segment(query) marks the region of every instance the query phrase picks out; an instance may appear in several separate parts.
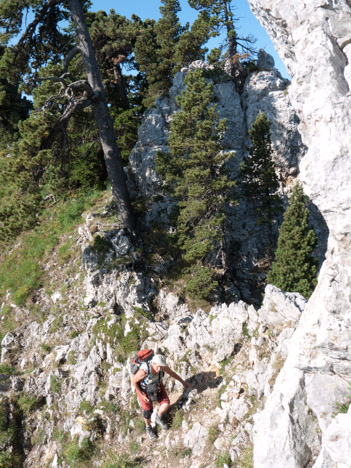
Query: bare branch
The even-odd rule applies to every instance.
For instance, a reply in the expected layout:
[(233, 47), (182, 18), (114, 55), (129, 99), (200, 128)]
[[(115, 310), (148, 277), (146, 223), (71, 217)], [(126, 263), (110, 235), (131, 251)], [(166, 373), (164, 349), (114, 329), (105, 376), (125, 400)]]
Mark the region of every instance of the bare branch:
[(81, 53), (81, 49), (77, 46), (76, 46), (72, 48), (64, 58), (62, 64), (62, 66), (64, 73), (67, 72), (70, 61), (73, 59), (76, 54)]
[(75, 112), (79, 110), (83, 109), (91, 105), (92, 101), (97, 97), (96, 93), (91, 93), (90, 97), (84, 96), (76, 100), (72, 100), (66, 108), (60, 118), (56, 125), (54, 126), (49, 135), (43, 142), (42, 147), (44, 148), (48, 148), (58, 132), (62, 130), (67, 126), (69, 121)]
[(43, 105), (44, 110), (48, 110), (52, 109), (54, 102), (55, 101), (62, 97), (60, 96), (62, 95), (52, 95), (54, 96), (50, 96), (45, 102), (44, 107)]
[(76, 81), (71, 83), (66, 87), (72, 90), (83, 89), (85, 90), (86, 96), (91, 96), (93, 93), (93, 91), (91, 87), (87, 81), (85, 80), (78, 80)]
[(70, 105), (66, 108), (64, 112), (60, 118), (60, 121), (61, 125), (66, 125), (74, 113), (78, 110), (83, 109), (91, 105), (92, 101), (96, 97), (96, 93), (92, 93), (91, 96), (87, 97), (85, 96), (81, 98), (70, 103)]
[(53, 81), (61, 84), (61, 88), (58, 94), (51, 96), (47, 99), (45, 103), (44, 108), (51, 108), (53, 101), (60, 98), (65, 97), (71, 100), (75, 98), (74, 94), (74, 90), (82, 89), (84, 97), (88, 97), (92, 96), (93, 92), (91, 87), (86, 80), (78, 80), (69, 84), (66, 83), (65, 79), (71, 75), (69, 73), (65, 73), (59, 77), (54, 76), (38, 78), (38, 81)]
[(65, 84), (65, 81), (63, 81), (71, 75), (68, 73), (64, 73), (59, 77), (55, 76), (45, 77), (40, 77), (36, 78), (38, 82), (39, 81), (45, 81), (50, 80), (63, 83)]

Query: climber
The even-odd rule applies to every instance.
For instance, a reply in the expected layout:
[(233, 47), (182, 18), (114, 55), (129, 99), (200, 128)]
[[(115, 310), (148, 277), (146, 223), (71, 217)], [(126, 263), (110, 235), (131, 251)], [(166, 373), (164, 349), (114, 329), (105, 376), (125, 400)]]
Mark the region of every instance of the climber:
[(170, 405), (170, 401), (167, 394), (162, 380), (165, 373), (182, 383), (183, 386), (192, 389), (192, 385), (184, 380), (175, 372), (168, 367), (165, 357), (161, 354), (157, 354), (148, 362), (143, 362), (138, 371), (132, 376), (132, 384), (137, 392), (137, 397), (144, 412), (144, 417), (146, 428), (146, 432), (151, 440), (156, 440), (156, 435), (151, 426), (151, 417), (153, 410), (153, 401), (158, 401), (160, 406), (156, 415), (156, 423), (160, 425), (163, 430), (167, 430), (168, 426), (163, 417)]

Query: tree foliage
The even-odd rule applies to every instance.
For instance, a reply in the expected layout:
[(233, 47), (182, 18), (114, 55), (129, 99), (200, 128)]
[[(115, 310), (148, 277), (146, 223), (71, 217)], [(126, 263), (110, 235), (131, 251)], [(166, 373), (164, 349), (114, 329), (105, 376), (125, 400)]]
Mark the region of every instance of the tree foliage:
[(241, 172), (243, 191), (245, 195), (253, 205), (256, 213), (259, 224), (268, 226), (269, 231), (271, 248), (273, 247), (273, 225), (278, 216), (281, 212), (281, 201), (277, 192), (279, 184), (274, 163), (272, 159), (272, 150), (270, 134), (270, 120), (261, 112), (251, 126), (249, 134), (252, 144), (249, 150), (249, 156), (245, 158), (241, 165)]
[(127, 164), (128, 157), (137, 140), (137, 130), (142, 118), (145, 108), (142, 103), (144, 92), (147, 86), (145, 78), (139, 71), (134, 56), (135, 43), (145, 27), (142, 21), (133, 14), (131, 20), (118, 14), (111, 10), (108, 16), (104, 11), (87, 14), (89, 28), (100, 69), (113, 121), (118, 144), (124, 164)]
[(226, 50), (226, 57), (231, 60), (239, 54), (247, 53), (251, 54), (254, 50), (253, 46), (255, 39), (251, 36), (242, 37), (238, 35), (236, 26), (238, 19), (234, 14), (232, 4), (232, 0), (189, 0), (189, 5), (193, 8), (202, 12), (205, 13), (208, 19), (212, 37), (213, 36), (219, 36), (224, 28), (226, 36), (225, 44)]
[[(15, 140), (18, 136), (18, 122), (27, 118), (30, 110), (32, 107), (32, 103), (25, 97), (21, 96), (17, 85), (13, 85), (5, 77), (0, 79), (0, 148), (8, 148), (13, 140)], [(5, 47), (1, 47), (0, 57), (4, 54)]]
[(275, 253), (275, 260), (269, 273), (267, 281), (285, 291), (298, 292), (308, 299), (312, 293), (316, 285), (317, 261), (313, 254), (313, 250), (317, 242), (317, 238), (313, 228), (310, 227), (308, 221), (308, 209), (306, 205), (307, 201), (302, 189), (301, 185), (297, 184), (294, 189), (287, 208), (284, 215), (284, 220), (280, 230), (278, 241), (278, 247)]
[(168, 92), (172, 84), (172, 79), (175, 73), (182, 67), (198, 59), (204, 58), (204, 54), (208, 50), (203, 47), (209, 36), (209, 28), (208, 21), (205, 20), (206, 15), (201, 15), (193, 24), (190, 30), (188, 24), (184, 27), (180, 24), (178, 16), (180, 9), (179, 0), (161, 0), (162, 5), (160, 8), (161, 18), (156, 22), (152, 20), (144, 22), (144, 29), (138, 37), (135, 49), (135, 59), (141, 71), (145, 74), (148, 85), (145, 95), (144, 103), (146, 107), (150, 106), (158, 96)]
[(176, 226), (177, 240), (185, 265), (185, 270), (191, 274), (186, 288), (190, 293), (207, 298), (217, 284), (214, 274), (218, 262), (216, 258), (223, 238), (223, 225), (225, 218), (225, 205), (231, 195), (234, 182), (229, 179), (224, 163), (233, 155), (224, 151), (221, 141), (226, 129), (225, 121), (219, 119), (216, 107), (213, 103), (214, 97), (212, 83), (207, 84), (201, 70), (197, 69), (188, 73), (185, 82), (186, 88), (177, 100), (180, 111), (175, 114), (171, 123), (169, 142), (169, 152), (157, 154), (156, 165), (157, 170), (164, 179), (167, 187), (177, 204)]
[[(33, 133), (39, 138), (31, 149), (27, 142), (32, 139), (23, 126), (21, 134), (22, 143), (11, 151), (11, 156), (14, 160), (17, 173), (28, 171), (27, 175), (17, 176), (15, 180), (23, 199), (26, 195), (26, 187), (17, 182), (31, 175), (32, 179), (30, 184), (37, 193), (42, 192), (49, 179), (50, 185), (59, 185), (55, 180), (60, 181), (64, 178), (74, 184), (88, 184), (94, 172), (100, 177), (108, 175), (121, 220), (128, 229), (132, 229), (134, 222), (119, 149), (117, 144), (101, 78), (85, 19), (89, 2), (77, 0), (20, 0), (13, 1), (9, 9), (9, 2), (3, 0), (0, 4), (0, 14), (1, 40), (6, 43), (21, 31), (24, 14), (30, 14), (31, 19), (15, 45), (7, 46), (1, 58), (0, 71), (2, 77), (15, 85), (21, 82), (22, 89), (33, 94), (37, 105), (36, 111), (29, 118), (27, 128), (31, 127)], [(117, 75), (120, 70), (118, 61), (111, 51), (103, 48), (101, 55), (107, 76), (111, 71), (112, 65), (117, 89), (123, 89), (123, 80)], [(73, 118), (76, 119), (72, 137), (67, 134)], [(131, 54), (133, 46), (124, 44), (123, 52)], [(99, 170), (102, 159), (102, 154), (107, 171)], [(121, 93), (120, 100), (128, 107), (126, 96)], [(95, 30), (101, 28), (101, 22), (95, 21)], [(110, 21), (115, 24), (120, 18), (113, 16)], [(76, 151), (77, 139), (81, 150)], [(66, 21), (68, 26), (63, 27), (62, 21)], [(25, 151), (21, 151), (21, 146), (29, 149)], [(91, 105), (92, 113), (86, 109)], [(41, 92), (36, 92), (38, 84)], [(83, 138), (77, 137), (80, 131)], [(37, 167), (33, 171), (34, 161)], [(96, 129), (92, 130), (93, 121)], [(86, 73), (82, 71), (83, 63)], [(96, 34), (97, 43), (100, 37)], [(111, 31), (111, 27), (105, 29)]]

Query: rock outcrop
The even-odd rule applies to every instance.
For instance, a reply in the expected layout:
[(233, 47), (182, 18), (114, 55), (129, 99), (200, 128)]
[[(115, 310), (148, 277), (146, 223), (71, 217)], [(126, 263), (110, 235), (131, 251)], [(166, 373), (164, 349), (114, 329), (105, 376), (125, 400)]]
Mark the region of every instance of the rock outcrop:
[[(267, 1), (249, 0), (252, 9), (273, 40), (292, 77), (289, 96), (300, 120), (299, 129), (304, 143), (308, 149), (301, 162), (299, 179), (303, 182), (305, 191), (324, 217), (330, 232), (326, 260), (319, 275), (318, 285), (303, 314), (300, 324), (292, 341), (292, 349), (264, 411), (257, 419), (255, 430), (255, 467), (275, 466), (283, 460), (286, 467), (301, 467), (312, 461), (314, 467), (332, 467), (351, 466), (351, 452), (349, 442), (342, 449), (337, 447), (348, 434), (344, 432), (345, 424), (351, 424), (351, 412), (333, 418), (331, 409), (336, 401), (341, 401), (347, 392), (347, 386), (351, 379), (351, 316), (350, 299), (351, 275), (350, 236), (351, 216), (350, 212), (351, 200), (350, 180), (351, 174), (351, 144), (348, 127), (351, 116), (350, 70), (351, 46), (351, 6), (348, 0), (335, 2)], [(305, 424), (307, 411), (312, 411), (319, 425), (321, 434), (312, 434)], [(315, 453), (316, 438), (321, 438), (323, 442), (319, 453)]]
[[(167, 151), (167, 146), (170, 123), (173, 113), (177, 111), (176, 98), (184, 88), (184, 79), (189, 70), (196, 68), (206, 69), (206, 74), (213, 83), (219, 117), (227, 120), (227, 130), (223, 143), (225, 151), (234, 153), (228, 165), (233, 178), (237, 178), (239, 165), (248, 153), (247, 149), (251, 144), (248, 135), (248, 130), (260, 112), (264, 112), (271, 122), (270, 128), (273, 150), (273, 156), (279, 176), (282, 195), (288, 191), (298, 172), (298, 164), (305, 151), (298, 130), (299, 120), (291, 105), (288, 91), (290, 82), (282, 78), (278, 70), (273, 67), (272, 58), (261, 49), (259, 56), (259, 62), (263, 68), (249, 74), (240, 95), (236, 89), (233, 79), (222, 71), (215, 71), (212, 66), (200, 61), (195, 62), (175, 75), (172, 87), (167, 95), (157, 100), (154, 108), (147, 113), (139, 129), (139, 140), (130, 155), (130, 161), (134, 180), (142, 196), (149, 201), (153, 201), (148, 208), (147, 219), (150, 223), (154, 221), (167, 223), (171, 208), (171, 201), (163, 192), (161, 183), (155, 172), (155, 158), (157, 151)], [(234, 278), (243, 300), (252, 301), (255, 292), (258, 288), (258, 283), (262, 281), (256, 273), (268, 242), (256, 220), (251, 214), (246, 202), (243, 197), (239, 204), (228, 209), (226, 247), (230, 262), (227, 266)]]
[[(19, 457), (18, 466), (33, 467), (43, 466), (62, 467), (76, 466), (75, 461), (84, 456), (88, 466), (105, 466), (99, 462), (119, 462), (136, 445), (145, 467), (201, 466), (212, 467), (217, 465), (218, 456), (237, 466), (252, 458), (253, 416), (264, 400), (271, 392), (279, 371), (288, 355), (292, 336), (307, 302), (296, 293), (284, 293), (272, 286), (267, 287), (263, 305), (259, 311), (241, 301), (216, 305), (206, 312), (200, 308), (192, 310), (174, 294), (163, 289), (156, 292), (146, 275), (141, 277), (134, 270), (133, 260), (137, 250), (125, 240), (123, 230), (108, 224), (103, 212), (86, 215), (85, 224), (78, 228), (78, 241), (83, 259), (78, 275), (72, 279), (67, 297), (55, 289), (47, 296), (43, 291), (36, 305), (49, 313), (43, 322), (29, 316), (14, 330), (6, 334), (1, 343), (1, 367), (8, 374), (0, 374), (1, 448), (8, 454), (15, 453)], [(150, 446), (144, 432), (140, 409), (136, 407), (130, 382), (129, 359), (138, 346), (152, 348), (166, 354), (169, 365), (193, 384), (194, 390), (186, 393), (172, 378), (166, 382), (172, 405), (169, 415), (170, 433), (159, 433), (156, 445)], [(99, 460), (90, 465), (89, 452), (84, 452), (84, 447), (102, 447)], [(151, 297), (157, 304), (159, 319), (151, 319)], [(8, 372), (16, 366), (21, 372), (21, 377)], [(52, 269), (52, 287), (59, 287)], [(114, 448), (114, 458), (108, 458), (108, 452)], [(18, 444), (23, 448), (17, 453)], [(155, 423), (155, 411), (151, 419)]]

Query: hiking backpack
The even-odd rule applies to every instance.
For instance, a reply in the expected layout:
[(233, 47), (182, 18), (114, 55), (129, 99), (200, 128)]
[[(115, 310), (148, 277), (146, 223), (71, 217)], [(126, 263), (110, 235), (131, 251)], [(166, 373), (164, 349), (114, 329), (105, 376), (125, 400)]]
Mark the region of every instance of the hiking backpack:
[(155, 353), (151, 350), (146, 349), (142, 350), (141, 350), (137, 353), (136, 353), (132, 359), (130, 367), (131, 373), (132, 374), (134, 375), (139, 369), (141, 365), (142, 364), (146, 362), (147, 364), (148, 362), (149, 373), (150, 371), (149, 361), (153, 358), (154, 354)]

